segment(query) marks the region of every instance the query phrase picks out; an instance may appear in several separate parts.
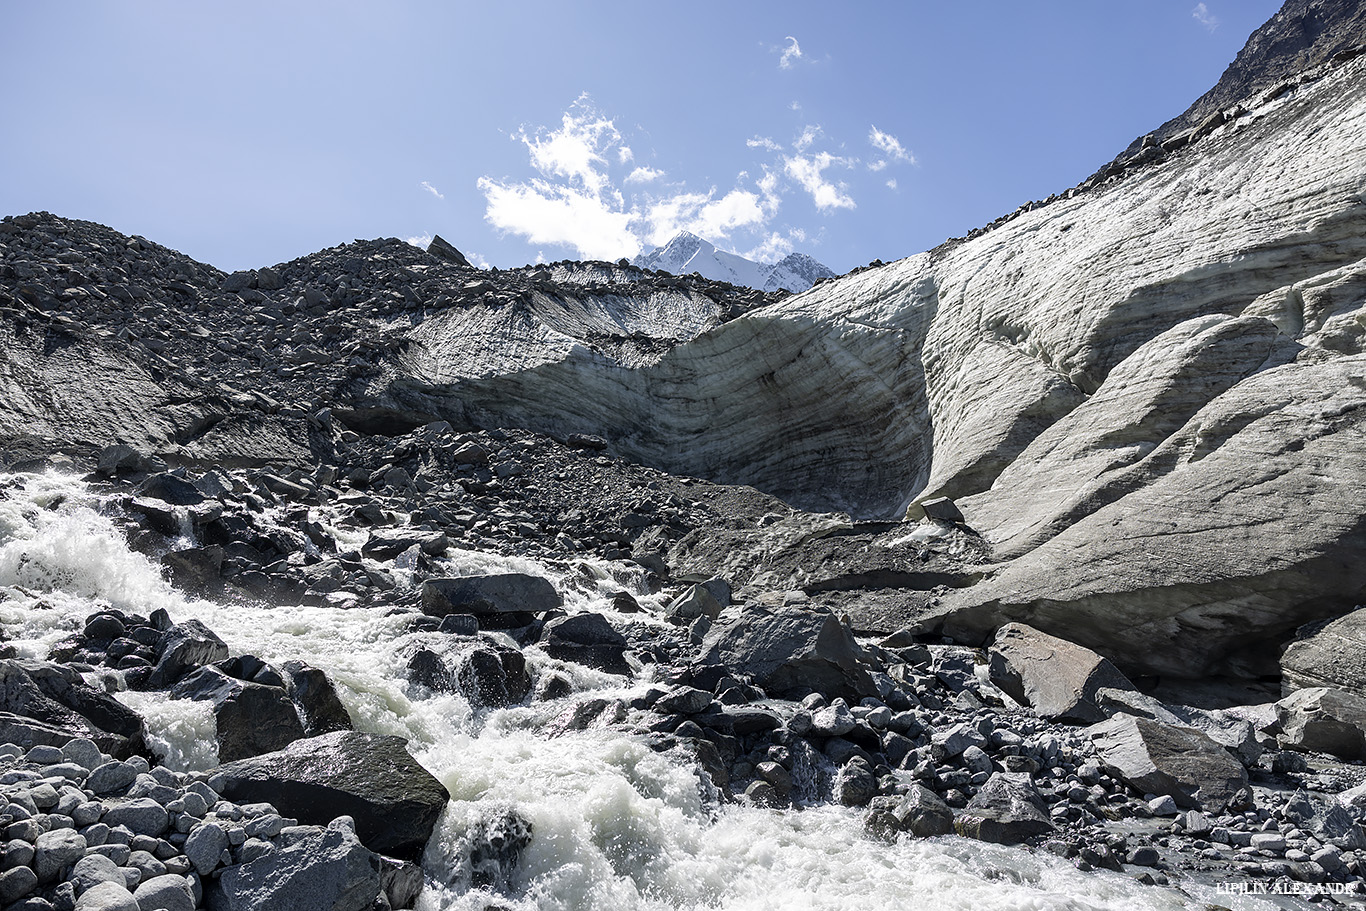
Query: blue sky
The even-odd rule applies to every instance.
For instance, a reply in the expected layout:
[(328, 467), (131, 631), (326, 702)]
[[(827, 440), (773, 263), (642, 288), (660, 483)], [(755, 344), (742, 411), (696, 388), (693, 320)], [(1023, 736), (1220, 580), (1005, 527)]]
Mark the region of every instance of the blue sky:
[(276, 263), (354, 238), (443, 236), (481, 263), (511, 267), (540, 259), (628, 257), (688, 228), (733, 251), (769, 260), (792, 250), (810, 253), (836, 270), (913, 254), (1082, 180), (1138, 136), (1177, 114), (1215, 82), (1250, 33), (1280, 7), (1276, 0), (1063, 0), (836, 4), (799, 2), (571, 3), (130, 2), (0, 3), (0, 59), (6, 60), (0, 150), (0, 215), (42, 209), (143, 235), (226, 270)]

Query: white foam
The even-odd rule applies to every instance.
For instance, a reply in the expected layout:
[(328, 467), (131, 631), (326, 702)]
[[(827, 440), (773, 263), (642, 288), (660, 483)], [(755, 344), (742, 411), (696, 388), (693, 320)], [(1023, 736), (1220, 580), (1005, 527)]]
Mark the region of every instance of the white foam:
[[(445, 783), (454, 797), (427, 850), (423, 911), (482, 910), (491, 897), (459, 877), (467, 837), (476, 823), (510, 810), (532, 822), (533, 836), (516, 871), (513, 894), (495, 900), (514, 909), (699, 909), (931, 909), (935, 911), (1010, 909), (1170, 909), (1204, 904), (1173, 890), (1136, 886), (1128, 876), (1081, 872), (1054, 856), (953, 838), (885, 843), (863, 837), (860, 814), (834, 807), (788, 812), (713, 803), (691, 764), (609, 730), (592, 730), (550, 739), (538, 733), (546, 720), (569, 707), (574, 698), (477, 714), (461, 696), (411, 691), (404, 681), (404, 656), (424, 634), (409, 634), (407, 621), (381, 607), (356, 609), (300, 606), (258, 607), (186, 599), (167, 584), (152, 561), (129, 550), (113, 521), (97, 512), (98, 500), (77, 480), (54, 475), (0, 477), (0, 618), (25, 655), (42, 656), (53, 641), (79, 628), (89, 613), (108, 604), (143, 616), (162, 606), (178, 621), (198, 617), (223, 638), (235, 654), (249, 652), (273, 663), (300, 659), (328, 672), (359, 729), (404, 736), (416, 757)], [(152, 694), (121, 693), (119, 697), (146, 717), (154, 748), (172, 768), (207, 768), (216, 763), (209, 705)], [(595, 565), (578, 581), (536, 560), (455, 551), (447, 567), (454, 572), (528, 571), (556, 581), (572, 609), (610, 610), (607, 598), (622, 586), (647, 599), (643, 578), (612, 564)], [(563, 665), (579, 689), (595, 689), (595, 695), (624, 697), (623, 678)], [(1270, 906), (1255, 897), (1221, 896), (1206, 896), (1238, 909)], [(558, 666), (530, 647), (533, 674)], [(617, 614), (613, 622), (654, 622)]]

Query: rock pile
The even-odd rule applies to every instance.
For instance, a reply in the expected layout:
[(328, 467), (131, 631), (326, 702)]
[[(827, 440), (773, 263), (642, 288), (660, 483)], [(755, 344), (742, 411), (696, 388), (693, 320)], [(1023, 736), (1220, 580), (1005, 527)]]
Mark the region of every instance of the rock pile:
[(421, 871), (414, 863), (377, 854), (361, 842), (351, 817), (333, 815), (325, 825), (299, 823), (265, 802), (225, 800), (216, 787), (231, 776), (184, 775), (149, 763), (144, 757), (116, 760), (87, 738), (73, 738), (60, 747), (0, 745), (0, 821), (6, 841), (0, 865), (0, 904), (12, 911), (192, 911), (196, 908), (257, 909), (273, 907), (326, 908), (411, 908), (422, 885)]

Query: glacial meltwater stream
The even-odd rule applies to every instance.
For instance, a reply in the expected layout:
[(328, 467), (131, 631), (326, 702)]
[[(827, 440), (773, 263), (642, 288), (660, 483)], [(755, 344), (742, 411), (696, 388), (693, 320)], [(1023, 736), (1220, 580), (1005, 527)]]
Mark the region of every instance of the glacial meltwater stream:
[[(444, 782), (453, 797), (424, 855), (426, 885), (420, 909), (730, 909), (1099, 909), (1171, 909), (1216, 904), (1242, 908), (1272, 907), (1262, 899), (1143, 886), (1116, 872), (1083, 873), (1051, 854), (949, 837), (886, 843), (864, 835), (860, 812), (836, 807), (773, 810), (720, 802), (691, 764), (610, 729), (571, 732), (551, 739), (538, 732), (543, 722), (590, 695), (622, 696), (641, 684), (552, 660), (532, 646), (526, 650), (533, 677), (553, 670), (572, 679), (577, 692), (561, 699), (493, 711), (476, 711), (459, 695), (430, 694), (407, 683), (404, 665), (417, 637), (405, 617), (382, 608), (260, 607), (188, 599), (165, 582), (153, 561), (131, 550), (94, 492), (77, 479), (54, 474), (0, 475), (0, 622), (22, 657), (44, 658), (52, 644), (80, 629), (89, 613), (107, 606), (143, 615), (164, 607), (176, 621), (198, 617), (237, 653), (251, 653), (273, 663), (298, 658), (324, 670), (336, 684), (358, 730), (403, 735), (416, 758)], [(119, 697), (142, 714), (165, 763), (185, 770), (216, 765), (214, 721), (207, 704), (124, 690)], [(471, 887), (469, 836), (506, 817), (509, 810), (531, 823), (533, 835), (502, 893)], [(455, 550), (451, 574), (514, 569), (546, 575), (562, 589), (569, 610), (599, 610), (624, 624), (654, 621), (612, 614), (611, 601), (553, 569), (529, 561)]]

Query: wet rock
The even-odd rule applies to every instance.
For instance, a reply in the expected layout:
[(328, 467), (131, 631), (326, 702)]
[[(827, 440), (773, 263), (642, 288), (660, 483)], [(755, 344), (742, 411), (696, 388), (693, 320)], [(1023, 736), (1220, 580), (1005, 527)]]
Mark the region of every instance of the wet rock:
[(1285, 746), (1298, 750), (1327, 753), (1343, 759), (1366, 759), (1366, 696), (1327, 687), (1314, 687), (1294, 692), (1277, 703), (1278, 718), (1283, 729), (1280, 739)]
[(896, 835), (905, 832), (917, 837), (931, 837), (950, 834), (954, 831), (954, 812), (932, 791), (920, 784), (916, 783), (911, 785), (903, 798), (881, 797), (873, 799), (865, 824), (869, 831), (880, 837), (894, 839)]
[(846, 807), (863, 807), (877, 794), (878, 785), (870, 763), (867, 759), (861, 756), (854, 756), (840, 768), (835, 778), (834, 797), (837, 802)]
[(444, 617), (455, 612), (479, 616), (481, 625), (502, 623), (506, 626), (522, 625), (531, 614), (560, 608), (563, 600), (548, 580), (542, 577), (519, 573), (509, 573), (483, 576), (430, 579), (424, 582), (422, 588), (422, 611), (429, 616)]
[(103, 448), (98, 455), (98, 471), (108, 478), (127, 473), (138, 473), (153, 470), (155, 463), (153, 459), (130, 446), (118, 444)]
[(1133, 685), (1113, 664), (1091, 650), (1019, 623), (1013, 623), (1000, 627), (989, 651), (989, 668), (992, 683), (1022, 704), (1030, 706), (1042, 717), (1053, 720), (1089, 723), (1105, 720), (1106, 714), (1096, 703), (1096, 692), (1102, 688), (1133, 690)]
[(690, 686), (679, 686), (660, 697), (653, 706), (655, 711), (666, 714), (676, 714), (695, 715), (707, 709), (713, 701), (710, 693)]
[(1141, 793), (1168, 795), (1180, 806), (1220, 812), (1238, 800), (1248, 783), (1245, 769), (1220, 745), (1196, 729), (1167, 725), (1129, 715), (1119, 715), (1087, 729), (1100, 759), (1109, 771)]
[(668, 604), (664, 612), (664, 618), (670, 622), (680, 625), (687, 625), (704, 616), (713, 620), (718, 618), (723, 607), (704, 585), (698, 584), (692, 586)]
[(208, 591), (220, 581), (224, 556), (224, 549), (216, 544), (205, 547), (188, 548), (167, 553), (161, 559), (161, 563), (168, 571), (172, 582), (176, 587), (190, 592), (201, 593)]
[(210, 784), (226, 798), (240, 802), (269, 802), (281, 813), (311, 824), (324, 824), (342, 814), (354, 817), (361, 840), (376, 851), (399, 857), (418, 857), (449, 797), (444, 786), (411, 758), (402, 738), (352, 732), (336, 732), (297, 741), (283, 750), (220, 766)]
[(340, 730), (351, 730), (354, 725), (332, 682), (323, 671), (298, 660), (285, 661), (281, 666), (289, 696), (298, 710), (303, 726), (305, 736), (314, 736)]
[(512, 810), (504, 810), (489, 818), (477, 820), (466, 836), (472, 885), (477, 888), (485, 888), (497, 892), (505, 892), (512, 883), (522, 851), (530, 844), (533, 832), (531, 823)]
[(324, 908), (330, 911), (368, 911), (382, 892), (381, 860), (362, 844), (346, 819), (339, 818), (324, 830), (307, 836), (287, 847), (244, 864), (227, 868), (219, 878), (209, 905), (221, 911), (255, 911), (262, 908)]
[(390, 560), (416, 546), (424, 554), (431, 556), (438, 556), (445, 553), (451, 543), (444, 532), (408, 528), (397, 530), (373, 533), (362, 548), (362, 554), (377, 560)]
[(143, 748), (144, 738), (141, 717), (109, 695), (89, 687), (74, 669), (51, 662), (6, 659), (0, 661), (0, 736), (7, 742), (33, 746), (38, 744), (60, 746), (76, 739), (91, 739), (105, 752), (123, 757)]
[(170, 690), (172, 697), (212, 702), (216, 722), (219, 757), (221, 761), (228, 762), (277, 750), (304, 736), (304, 729), (294, 704), (283, 688), (244, 681), (231, 677), (215, 666), (206, 666), (191, 672)]
[(407, 679), (412, 683), (436, 692), (451, 692), (455, 686), (454, 677), (450, 667), (442, 656), (433, 650), (424, 648), (417, 651), (409, 658), (406, 668)]
[(539, 643), (548, 655), (558, 659), (597, 668), (612, 674), (630, 674), (630, 668), (624, 656), (628, 640), (600, 613), (583, 613), (552, 620), (545, 625)]
[(500, 707), (519, 704), (525, 699), (531, 687), (531, 681), (523, 654), (515, 649), (491, 643), (487, 643), (462, 655), (455, 678), (460, 691), (477, 706)]
[(799, 698), (811, 692), (819, 692), (854, 700), (877, 695), (877, 688), (849, 629), (832, 614), (795, 607), (784, 607), (771, 612), (754, 611), (730, 621), (723, 620), (714, 625), (701, 644), (699, 659), (704, 663), (724, 665), (736, 673), (746, 675), (771, 695), (786, 698)]
[(810, 735), (822, 737), (842, 737), (852, 732), (857, 726), (857, 722), (843, 698), (837, 698), (829, 705), (815, 710), (811, 714)]
[(139, 496), (148, 497), (178, 506), (190, 506), (203, 502), (205, 496), (189, 481), (172, 473), (162, 472), (148, 476), (135, 490)]
[(1046, 813), (1046, 806), (1038, 793), (1032, 786), (1027, 775), (1016, 775), (1009, 773), (997, 773), (992, 775), (954, 820), (954, 829), (957, 834), (993, 843), (1011, 845), (1023, 843), (1029, 839), (1052, 832), (1054, 828)]
[(149, 689), (161, 689), (169, 687), (194, 668), (226, 659), (229, 655), (228, 646), (199, 620), (189, 619), (165, 631), (158, 646), (158, 658), (153, 670), (145, 685)]

